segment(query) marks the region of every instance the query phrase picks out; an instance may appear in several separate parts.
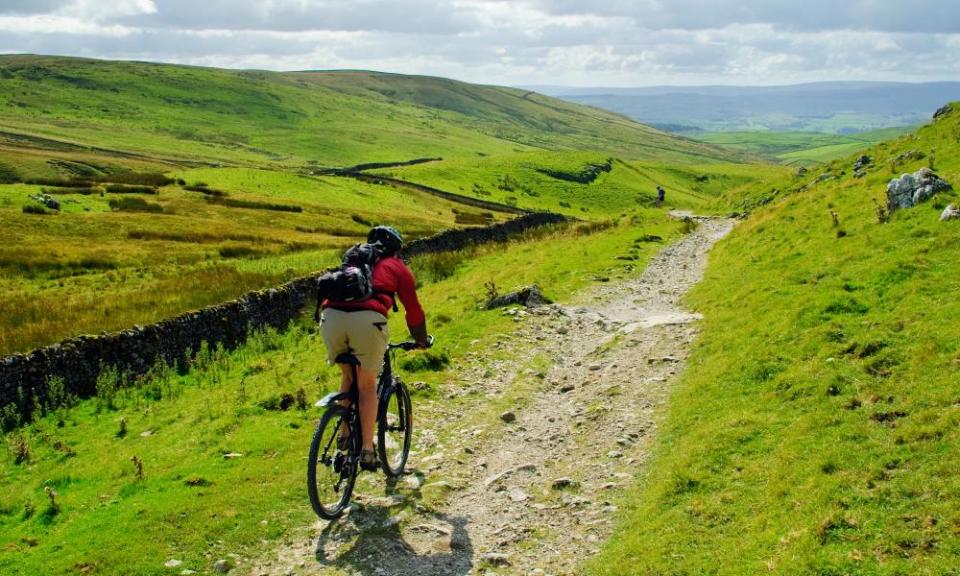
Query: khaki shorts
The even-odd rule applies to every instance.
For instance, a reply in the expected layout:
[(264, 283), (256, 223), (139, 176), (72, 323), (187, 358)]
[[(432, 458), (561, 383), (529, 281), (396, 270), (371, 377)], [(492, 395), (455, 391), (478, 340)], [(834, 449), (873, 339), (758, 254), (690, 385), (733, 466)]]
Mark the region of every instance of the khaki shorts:
[(321, 331), (327, 350), (328, 362), (332, 365), (339, 354), (349, 352), (357, 357), (363, 369), (376, 373), (380, 372), (389, 339), (386, 317), (372, 310), (361, 310), (349, 312), (333, 309), (324, 309), (321, 318)]

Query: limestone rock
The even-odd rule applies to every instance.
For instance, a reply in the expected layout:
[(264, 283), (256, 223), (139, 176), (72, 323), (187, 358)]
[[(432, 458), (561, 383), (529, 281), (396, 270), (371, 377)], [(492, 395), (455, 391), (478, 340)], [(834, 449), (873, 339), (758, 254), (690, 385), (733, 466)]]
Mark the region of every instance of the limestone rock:
[(960, 219), (960, 209), (954, 204), (950, 204), (945, 208), (940, 217), (940, 221), (952, 220), (956, 219)]
[(928, 199), (939, 192), (951, 189), (951, 185), (942, 179), (928, 168), (922, 168), (913, 174), (904, 174), (899, 178), (892, 179), (887, 186), (887, 208), (891, 211), (902, 208), (910, 208)]
[(495, 297), (488, 301), (486, 305), (486, 310), (519, 304), (530, 308), (553, 303), (543, 295), (539, 286), (535, 284), (517, 291)]

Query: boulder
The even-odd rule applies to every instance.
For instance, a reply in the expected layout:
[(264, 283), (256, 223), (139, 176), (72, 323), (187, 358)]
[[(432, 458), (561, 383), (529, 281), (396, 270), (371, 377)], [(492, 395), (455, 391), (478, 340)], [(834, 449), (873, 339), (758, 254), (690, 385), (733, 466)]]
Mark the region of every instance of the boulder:
[(943, 221), (960, 219), (960, 207), (954, 204), (950, 204), (945, 208), (940, 217), (940, 221)]
[(872, 158), (867, 155), (861, 155), (854, 164), (853, 169), (856, 171), (860, 171), (873, 163)]
[(892, 179), (887, 186), (887, 207), (890, 212), (900, 208), (910, 208), (930, 198), (938, 192), (950, 190), (951, 185), (939, 177), (929, 168), (922, 168), (913, 174), (904, 174), (899, 178)]
[(934, 113), (933, 118), (935, 120), (943, 116), (945, 116), (952, 112), (952, 104), (948, 103), (940, 108)]
[(488, 301), (485, 308), (489, 310), (496, 308), (519, 304), (528, 307), (535, 307), (553, 303), (552, 301), (545, 297), (538, 286), (535, 284), (517, 291), (495, 297)]

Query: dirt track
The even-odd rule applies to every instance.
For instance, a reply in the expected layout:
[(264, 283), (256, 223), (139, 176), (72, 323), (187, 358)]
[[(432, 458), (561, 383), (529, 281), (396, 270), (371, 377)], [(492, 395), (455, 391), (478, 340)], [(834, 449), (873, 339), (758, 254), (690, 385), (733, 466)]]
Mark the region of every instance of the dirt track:
[[(411, 458), (413, 473), (388, 489), (385, 497), (358, 496), (358, 504), (341, 521), (306, 527), (302, 538), (254, 567), (252, 575), (319, 574), (362, 574), (408, 576), (487, 574), (571, 574), (584, 559), (595, 553), (614, 527), (617, 494), (642, 471), (656, 427), (655, 414), (665, 401), (674, 377), (683, 370), (690, 346), (697, 334), (697, 315), (683, 309), (680, 299), (702, 276), (709, 248), (732, 228), (732, 220), (699, 218), (699, 227), (679, 242), (661, 250), (637, 280), (599, 285), (581, 296), (577, 304), (548, 306), (521, 313), (510, 346), (526, 358), (547, 355), (550, 368), (530, 376), (542, 382), (524, 405), (516, 407), (512, 422), (496, 421), (496, 429), (481, 442), (471, 440), (485, 431), (463, 427), (468, 415), (444, 414), (441, 402), (422, 408), (435, 411), (434, 430), (422, 430), (417, 441), (433, 448)], [(461, 373), (467, 386), (481, 386), (475, 410), (484, 410), (482, 399), (507, 394), (524, 362), (498, 361), (479, 354), (470, 358)], [(434, 510), (415, 501), (432, 490), (448, 494), (444, 505)], [(455, 440), (441, 447), (431, 440), (438, 436)], [(395, 505), (407, 508), (397, 516), (389, 512)]]

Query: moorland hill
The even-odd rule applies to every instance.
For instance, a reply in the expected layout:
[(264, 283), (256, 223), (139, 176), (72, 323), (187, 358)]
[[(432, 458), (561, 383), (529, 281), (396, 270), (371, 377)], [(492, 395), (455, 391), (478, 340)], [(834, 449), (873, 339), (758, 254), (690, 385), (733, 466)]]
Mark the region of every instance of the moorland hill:
[(734, 155), (719, 148), (668, 135), (610, 112), (558, 100), (529, 91), (493, 86), (480, 86), (445, 79), (358, 71), (326, 72), (291, 72), (241, 71), (136, 62), (119, 62), (60, 57), (16, 55), (0, 57), (0, 125), (7, 155), (16, 146), (65, 151), (91, 149), (133, 160), (277, 167), (335, 166), (426, 157), (484, 156), (512, 151), (589, 149), (632, 158), (658, 159), (682, 162), (734, 159)]

